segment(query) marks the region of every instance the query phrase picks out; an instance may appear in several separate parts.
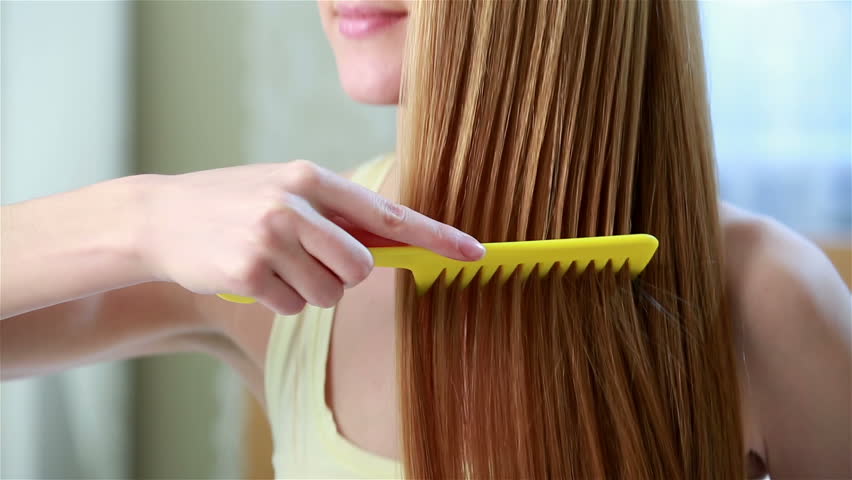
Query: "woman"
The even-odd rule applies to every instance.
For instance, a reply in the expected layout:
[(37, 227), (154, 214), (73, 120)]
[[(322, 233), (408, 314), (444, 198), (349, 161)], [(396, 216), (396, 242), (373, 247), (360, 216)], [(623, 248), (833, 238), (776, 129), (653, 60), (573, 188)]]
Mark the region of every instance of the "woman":
[[(284, 425), (276, 434), (302, 439), (275, 459), (281, 471), (293, 476), (393, 475), (400, 453), (395, 384), (392, 271), (373, 271), (363, 243), (378, 237), (423, 246), (456, 259), (473, 260), (482, 255), (482, 247), (464, 234), (384, 199), (396, 197), (399, 179), (395, 164), (386, 160), (362, 166), (348, 181), (303, 161), (277, 165), (253, 165), (172, 177), (144, 176), (115, 180), (70, 193), (4, 207), (2, 337), (4, 379), (40, 374), (88, 362), (173, 351), (206, 351), (236, 367), (259, 398), (268, 398), (268, 378), (287, 378), (294, 394), (282, 408), (269, 408), (273, 426)], [(819, 249), (774, 222), (724, 205), (722, 217), (732, 317), (739, 328), (745, 358), (742, 375), (750, 380), (742, 395), (744, 450), (754, 476), (771, 473), (774, 478), (850, 477), (849, 453), (849, 293)], [(320, 2), (323, 25), (334, 50), (343, 87), (354, 99), (367, 103), (395, 103), (398, 99), (408, 5), (404, 2)], [(275, 313), (294, 314), (308, 304), (324, 307), (337, 305), (333, 316), (308, 308), (325, 330), (293, 322), (278, 325), (276, 339), (286, 334), (292, 343), (270, 342)], [(209, 294), (224, 291), (257, 297), (262, 303), (248, 306), (226, 303)], [(267, 356), (287, 361), (266, 365)], [(379, 191), (377, 196), (356, 183)]]

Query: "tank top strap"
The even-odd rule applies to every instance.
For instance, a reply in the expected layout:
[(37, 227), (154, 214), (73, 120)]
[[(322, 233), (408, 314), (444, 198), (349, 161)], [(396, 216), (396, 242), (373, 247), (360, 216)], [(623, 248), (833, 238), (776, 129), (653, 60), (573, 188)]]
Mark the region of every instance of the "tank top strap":
[[(352, 445), (338, 433), (332, 412), (326, 406), (324, 396), (326, 363), (335, 307), (325, 309), (308, 305), (298, 315), (276, 315), (268, 342), (264, 377), (266, 406), (274, 443), (273, 461), (277, 478), (351, 478), (355, 476), (362, 478), (399, 478), (398, 464), (389, 460), (377, 457)], [(380, 188), (393, 164), (394, 154), (387, 154), (376, 158), (357, 167), (349, 179), (375, 192)]]
[(371, 190), (376, 191), (380, 188), (393, 164), (394, 154), (390, 153), (378, 157), (370, 161), (359, 166), (353, 173), (350, 180)]

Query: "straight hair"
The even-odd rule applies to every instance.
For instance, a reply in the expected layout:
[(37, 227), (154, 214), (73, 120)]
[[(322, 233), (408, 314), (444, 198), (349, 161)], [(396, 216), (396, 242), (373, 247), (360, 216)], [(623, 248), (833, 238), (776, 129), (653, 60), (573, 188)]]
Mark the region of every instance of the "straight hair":
[(508, 265), (486, 285), (460, 288), (457, 280), (441, 277), (425, 295), (418, 296), (408, 271), (397, 276), (397, 349), (404, 467), (408, 478), (602, 478), (715, 480), (745, 477), (733, 328), (726, 310), (716, 183), (697, 4), (684, 1), (453, 0), (416, 2), (410, 18), (401, 105), (400, 143), (402, 203), (490, 242), (650, 233), (661, 241), (656, 257), (637, 280), (617, 264), (538, 266), (526, 281)]

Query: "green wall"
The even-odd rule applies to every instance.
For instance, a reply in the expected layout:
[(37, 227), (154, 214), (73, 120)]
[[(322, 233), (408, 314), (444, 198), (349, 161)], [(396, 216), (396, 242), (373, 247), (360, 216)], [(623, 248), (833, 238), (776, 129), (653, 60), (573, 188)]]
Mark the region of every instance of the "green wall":
[[(150, 1), (135, 3), (135, 151), (138, 172), (172, 174), (242, 164), (241, 145), (245, 113), (240, 107), (241, 55), (244, 19), (250, 4), (237, 2)], [(181, 479), (222, 478), (238, 474), (234, 467), (239, 461), (222, 459), (217, 448), (217, 428), (221, 421), (219, 383), (224, 367), (215, 359), (198, 354), (182, 354), (135, 361), (135, 477), (142, 479)], [(227, 453), (238, 458), (240, 451)]]
[[(338, 83), (334, 58), (322, 32), (315, 1), (146, 1), (135, 3), (134, 28), (135, 156), (139, 172), (172, 174), (256, 162), (276, 162), (305, 158), (336, 170), (344, 170), (394, 148), (396, 108), (362, 106), (347, 98)], [(239, 389), (234, 374), (215, 360), (199, 355), (180, 355), (137, 361), (135, 372), (135, 476), (144, 479), (234, 478), (239, 475), (240, 445)]]

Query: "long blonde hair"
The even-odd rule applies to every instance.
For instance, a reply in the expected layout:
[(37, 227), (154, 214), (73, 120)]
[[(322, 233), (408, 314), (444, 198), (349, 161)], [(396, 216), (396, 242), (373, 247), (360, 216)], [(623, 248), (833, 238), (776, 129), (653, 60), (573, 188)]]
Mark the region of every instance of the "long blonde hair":
[(409, 27), (400, 130), (403, 203), (489, 242), (639, 233), (653, 233), (661, 242), (657, 255), (638, 281), (608, 265), (602, 273), (578, 273), (575, 265), (561, 278), (553, 268), (542, 280), (524, 281), (507, 267), (508, 282), (462, 289), (441, 279), (419, 298), (407, 271), (398, 276), (397, 348), (405, 471), (410, 478), (542, 478), (719, 479), (745, 476), (732, 326), (725, 309), (715, 174), (697, 9), (694, 3), (675, 1), (454, 0), (416, 2)]

